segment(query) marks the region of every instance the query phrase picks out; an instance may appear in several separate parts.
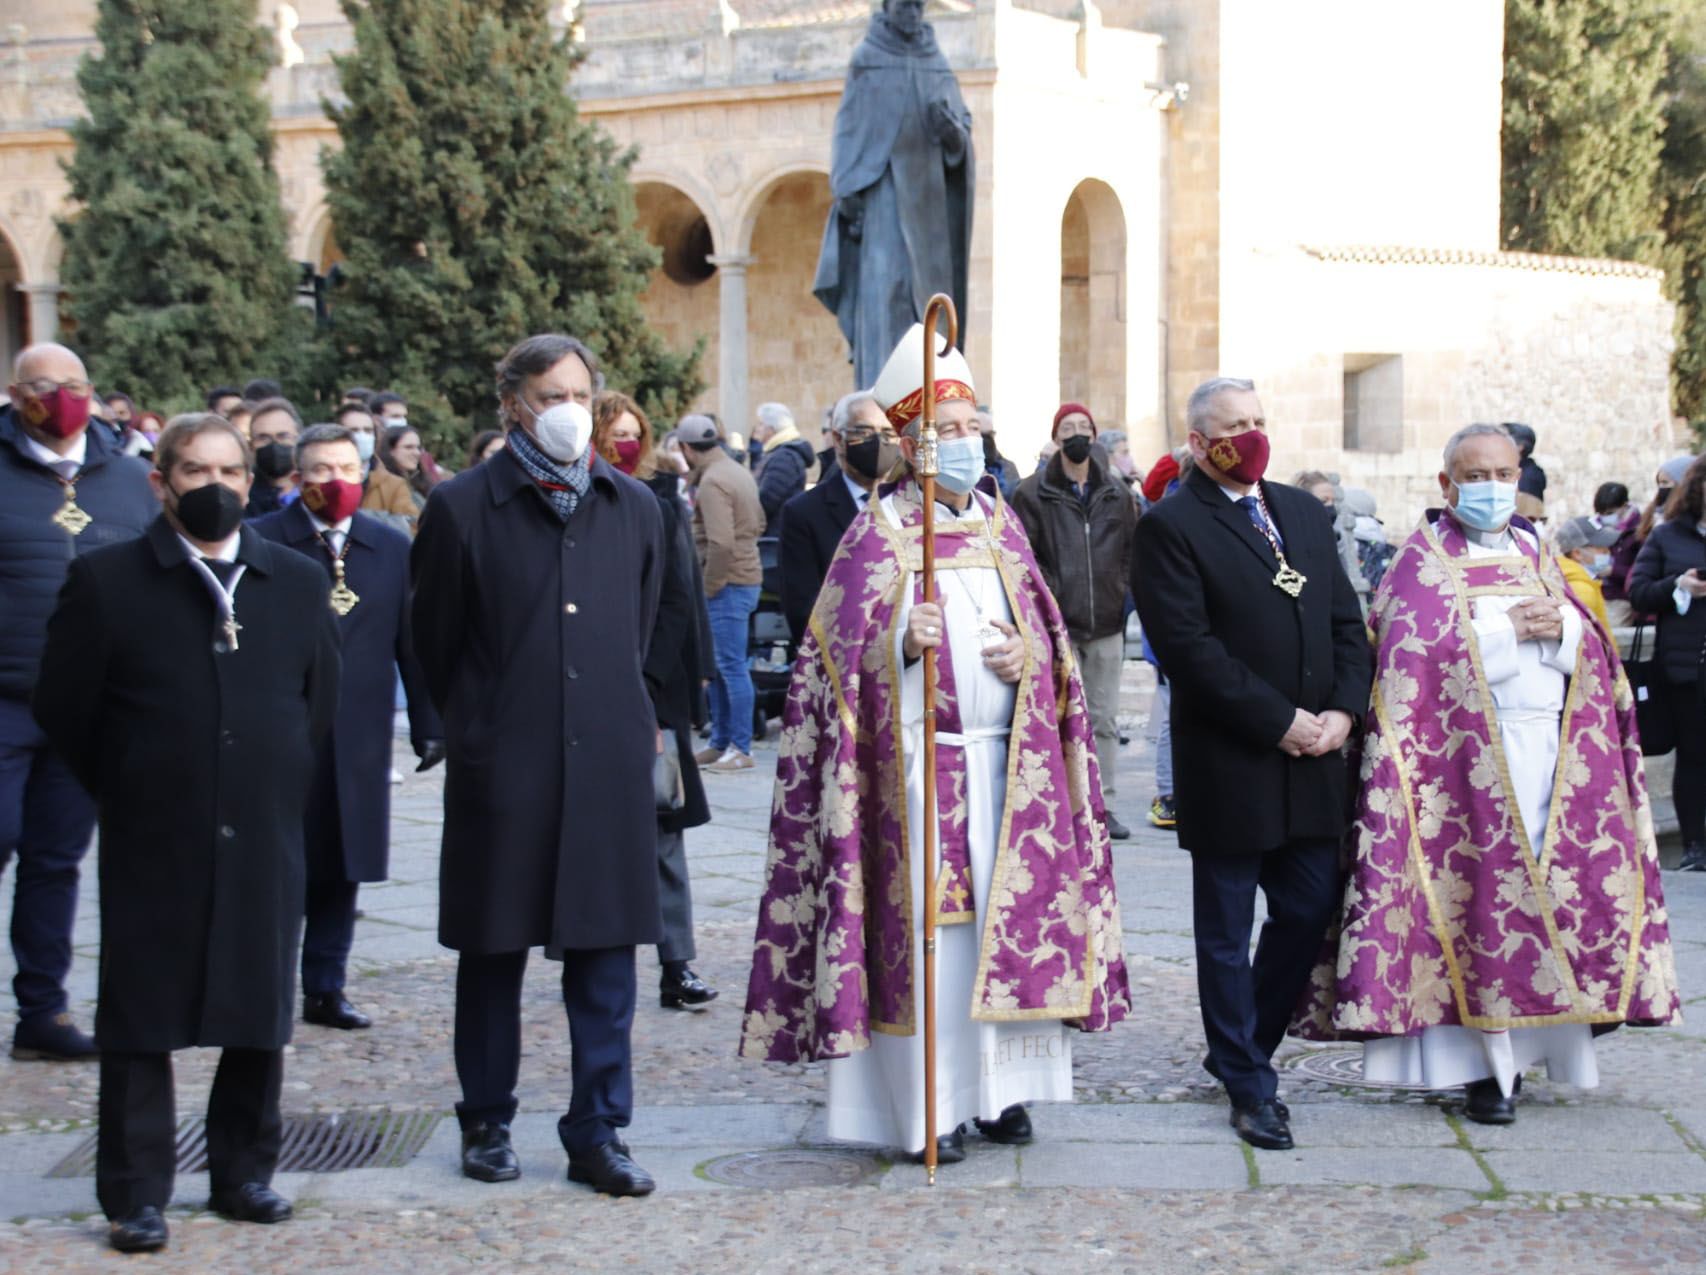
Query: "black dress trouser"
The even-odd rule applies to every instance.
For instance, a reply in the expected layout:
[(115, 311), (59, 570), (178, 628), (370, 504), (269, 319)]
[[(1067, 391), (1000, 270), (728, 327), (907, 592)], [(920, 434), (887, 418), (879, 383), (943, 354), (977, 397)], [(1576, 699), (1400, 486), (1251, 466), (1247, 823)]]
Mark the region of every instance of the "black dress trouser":
[[(171, 1054), (103, 1051), (100, 1057), (96, 1181), (97, 1197), (107, 1217), (114, 1220), (143, 1205), (165, 1208), (173, 1192), (177, 1135)], [(206, 1111), (206, 1143), (211, 1185), (214, 1194), (252, 1182), (270, 1183), (283, 1141), (280, 1102), (283, 1068), (283, 1051), (228, 1048), (222, 1050)]]
[[(1247, 1107), (1277, 1097), (1277, 1077), (1270, 1059), (1282, 1041), (1340, 901), (1339, 846), (1333, 839), (1297, 840), (1265, 854), (1233, 855), (1193, 854), (1193, 911), (1198, 987), (1211, 1071), (1221, 1080), (1234, 1106)], [(1257, 887), (1265, 893), (1268, 910), (1252, 965), (1249, 949)]]
[(1676, 745), (1672, 793), (1681, 836), (1686, 848), (1706, 845), (1706, 702), (1702, 699), (1698, 682), (1691, 680), (1686, 682), (1670, 681), (1666, 686), (1675, 731)]
[[(629, 1125), (633, 1107), (631, 1032), (637, 997), (634, 946), (565, 951), (562, 960), (562, 992), (569, 1025), (571, 1056), (571, 1096), (569, 1110), (559, 1121), (559, 1138), (571, 1156), (579, 1156), (618, 1138), (617, 1130)], [(457, 972), (454, 1035), (455, 1065), (464, 1096), (455, 1109), (462, 1129), (512, 1121), (517, 1109), (516, 1089), (521, 1055), (521, 993), (529, 951), (460, 955)]]

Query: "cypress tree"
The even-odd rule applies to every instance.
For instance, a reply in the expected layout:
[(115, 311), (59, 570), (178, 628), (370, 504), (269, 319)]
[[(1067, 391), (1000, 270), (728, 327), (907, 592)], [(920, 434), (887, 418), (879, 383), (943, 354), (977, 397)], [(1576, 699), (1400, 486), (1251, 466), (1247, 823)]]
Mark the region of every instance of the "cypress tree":
[(547, 0), (342, 0), (354, 30), (354, 50), (336, 61), (345, 104), (326, 104), (344, 145), (324, 160), (329, 205), (345, 260), (346, 281), (333, 301), (332, 334), (348, 376), (401, 391), (435, 442), (460, 443), (494, 411), (493, 364), (512, 343), (533, 331), (567, 331), (586, 341), (603, 361), (606, 378), (662, 419), (673, 415), (700, 389), (698, 351), (672, 353), (645, 325), (638, 300), (658, 256), (637, 228), (627, 172), (632, 162), (599, 127), (580, 118), (566, 86), (580, 55), (567, 34), (552, 32)]
[(201, 406), (208, 385), (277, 373), (287, 333), (301, 333), (292, 315), (295, 269), (287, 254), (285, 226), (272, 159), (269, 105), (260, 92), (274, 56), (271, 36), (255, 22), (255, 0), (100, 0), (95, 28), (101, 52), (84, 57), (77, 74), (88, 116), (71, 125), (74, 155), (67, 168), (72, 198), (81, 211), (59, 223), (65, 244), (63, 275), (76, 337), (103, 389), (122, 388), (152, 408), (174, 410)]
[(1667, 287), (1677, 303), (1677, 345), (1672, 362), (1675, 409), (1694, 421), (1697, 433), (1706, 433), (1706, 3), (1696, 3), (1682, 11), (1670, 52), (1669, 69), (1665, 85), (1667, 122), (1661, 177), (1665, 199), (1664, 228)]
[(1658, 262), (1662, 243), (1658, 191), (1664, 120), (1660, 83), (1665, 74), (1670, 20), (1657, 0), (1507, 0), (1503, 128), (1502, 238), (1506, 247), (1525, 251)]

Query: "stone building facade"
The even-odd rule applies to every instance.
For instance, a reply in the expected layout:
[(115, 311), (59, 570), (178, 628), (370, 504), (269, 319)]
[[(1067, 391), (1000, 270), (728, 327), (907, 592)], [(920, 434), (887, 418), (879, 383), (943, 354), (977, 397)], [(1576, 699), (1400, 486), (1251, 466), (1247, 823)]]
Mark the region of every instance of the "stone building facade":
[[(1317, 0), (1305, 16), (1268, 0), (935, 0), (928, 12), (973, 114), (978, 176), (966, 346), (982, 396), (993, 406), (1003, 449), (1028, 470), (1058, 401), (1086, 400), (1104, 424), (1124, 424), (1143, 463), (1184, 438), (1183, 401), (1194, 383), (1217, 372), (1256, 378), (1275, 434), (1275, 473), (1321, 466), (1375, 490), (1390, 524), (1405, 526), (1430, 495), (1442, 440), (1467, 419), (1527, 420), (1537, 427), (1558, 510), (1579, 512), (1599, 480), (1617, 477), (1641, 493), (1673, 441), (1666, 374), (1671, 318), (1656, 272), (1633, 266), (1498, 252), (1501, 6), (1490, 0), (1444, 0), (1426, 7)], [(646, 294), (647, 315), (673, 344), (707, 340), (705, 407), (742, 432), (759, 401), (787, 401), (808, 431), (851, 382), (844, 342), (809, 290), (826, 215), (830, 140), (845, 66), (869, 19), (868, 0), (573, 0), (561, 10), (590, 53), (572, 85), (585, 113), (638, 153), (632, 176), (640, 220), (665, 257)], [(0, 353), (56, 330), (65, 127), (78, 108), (73, 71), (90, 44), (94, 0), (0, 0), (0, 27), (12, 36), (0, 91)], [(259, 19), (278, 32), (282, 64), (269, 81), (293, 254), (324, 269), (339, 256), (320, 181), (319, 153), (337, 140), (319, 105), (337, 86), (328, 58), (351, 38), (336, 0), (258, 0)]]

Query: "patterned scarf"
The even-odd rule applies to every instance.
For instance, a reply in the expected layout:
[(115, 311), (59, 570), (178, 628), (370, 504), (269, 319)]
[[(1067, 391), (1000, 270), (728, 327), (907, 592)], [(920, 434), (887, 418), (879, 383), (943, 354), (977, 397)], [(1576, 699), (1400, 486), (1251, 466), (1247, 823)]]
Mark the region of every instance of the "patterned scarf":
[(590, 448), (584, 451), (577, 460), (565, 466), (547, 457), (530, 435), (520, 428), (512, 428), (508, 434), (508, 446), (513, 456), (528, 475), (539, 487), (560, 519), (566, 523), (590, 488)]

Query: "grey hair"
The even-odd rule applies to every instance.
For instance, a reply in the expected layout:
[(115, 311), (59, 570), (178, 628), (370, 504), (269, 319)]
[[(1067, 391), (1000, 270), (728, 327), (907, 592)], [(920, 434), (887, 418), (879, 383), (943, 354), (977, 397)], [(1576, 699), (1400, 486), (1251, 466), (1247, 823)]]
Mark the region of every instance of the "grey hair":
[(594, 393), (604, 389), (604, 380), (595, 355), (581, 340), (569, 335), (548, 332), (528, 337), (511, 348), (495, 366), (498, 393), (517, 395), (528, 376), (542, 374), (571, 354), (576, 355), (586, 367), (592, 380)]
[(1098, 441), (1107, 453), (1111, 455), (1120, 443), (1127, 442), (1128, 436), (1126, 431), (1118, 429), (1110, 429), (1099, 432)]
[(869, 390), (858, 390), (842, 396), (834, 405), (831, 411), (830, 429), (836, 434), (844, 436), (852, 419), (853, 412), (864, 403), (876, 404), (875, 393)]
[(779, 402), (771, 401), (760, 404), (756, 411), (756, 417), (761, 424), (772, 429), (780, 429), (795, 422), (793, 414), (787, 406)]
[(1520, 447), (1505, 428), (1500, 425), (1484, 423), (1472, 423), (1459, 429), (1447, 440), (1442, 453), (1442, 471), (1449, 475), (1452, 471), (1456, 453), (1464, 442), (1473, 437), (1502, 437), (1520, 452)]
[(1186, 404), (1186, 417), (1188, 429), (1203, 433), (1208, 422), (1209, 411), (1215, 399), (1221, 394), (1231, 392), (1255, 392), (1255, 383), (1250, 379), (1227, 377), (1216, 377), (1199, 384), (1191, 393)]
[(310, 447), (338, 443), (347, 443), (356, 447), (356, 440), (354, 432), (340, 424), (328, 423), (316, 423), (302, 432), (297, 441), (294, 454), (296, 468), (301, 469), (304, 455)]

